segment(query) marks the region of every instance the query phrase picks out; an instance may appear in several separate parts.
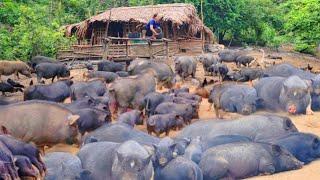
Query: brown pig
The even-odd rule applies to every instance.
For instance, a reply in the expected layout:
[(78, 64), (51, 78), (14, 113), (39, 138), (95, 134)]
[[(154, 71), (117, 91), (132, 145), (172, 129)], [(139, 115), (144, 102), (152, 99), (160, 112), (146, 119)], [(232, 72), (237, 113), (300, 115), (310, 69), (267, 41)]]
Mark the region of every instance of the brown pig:
[(15, 137), (20, 139), (25, 142), (32, 142), (39, 146), (50, 145), (61, 143), (66, 143), (71, 144), (77, 142), (79, 133), (77, 127), (76, 122), (79, 118), (79, 115), (74, 115), (71, 111), (60, 105), (56, 103), (44, 101), (34, 100), (22, 102), (12, 104), (5, 106), (1, 106), (0, 111), (1, 116), (0, 121), (0, 125), (3, 131), (8, 133)]
[(8, 75), (15, 74), (18, 79), (19, 79), (19, 73), (24, 75), (30, 78), (31, 76), (31, 70), (29, 66), (25, 63), (21, 61), (0, 61), (0, 81), (1, 79), (1, 75), (10, 76)]

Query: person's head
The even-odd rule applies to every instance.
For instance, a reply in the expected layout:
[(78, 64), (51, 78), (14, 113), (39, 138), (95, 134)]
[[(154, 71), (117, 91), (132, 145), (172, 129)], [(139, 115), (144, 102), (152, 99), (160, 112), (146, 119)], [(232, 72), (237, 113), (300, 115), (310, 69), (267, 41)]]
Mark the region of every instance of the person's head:
[(156, 13), (153, 15), (153, 19), (157, 21), (161, 20), (160, 19), (160, 15), (159, 17), (158, 13)]

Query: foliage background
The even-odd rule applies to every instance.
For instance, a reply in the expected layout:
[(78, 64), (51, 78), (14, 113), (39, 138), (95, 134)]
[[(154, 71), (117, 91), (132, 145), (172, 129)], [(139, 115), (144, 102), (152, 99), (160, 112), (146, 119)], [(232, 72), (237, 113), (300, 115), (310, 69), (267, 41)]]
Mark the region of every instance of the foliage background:
[[(276, 48), (285, 43), (293, 44), (297, 51), (314, 54), (316, 48), (320, 42), (320, 0), (203, 0), (204, 23), (213, 30), (221, 43), (237, 45), (254, 45), (267, 46)], [(39, 54), (54, 57), (57, 51), (60, 46), (67, 46), (74, 42), (74, 39), (65, 38), (61, 29), (62, 25), (78, 22), (98, 13), (110, 7), (143, 5), (165, 3), (174, 3), (181, 2), (194, 4), (200, 15), (201, 5), (200, 0), (0, 0), (0, 59), (7, 59), (12, 60), (16, 59), (27, 60), (33, 56)]]

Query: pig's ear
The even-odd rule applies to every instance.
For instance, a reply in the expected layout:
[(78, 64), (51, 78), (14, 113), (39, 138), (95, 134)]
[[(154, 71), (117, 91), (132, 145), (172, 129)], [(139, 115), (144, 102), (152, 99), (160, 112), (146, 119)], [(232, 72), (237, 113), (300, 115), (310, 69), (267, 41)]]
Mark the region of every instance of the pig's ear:
[(149, 155), (151, 155), (155, 154), (155, 150), (154, 147), (149, 146), (147, 145), (142, 146), (145, 148)]
[(285, 130), (289, 130), (292, 129), (293, 125), (294, 126), (292, 122), (289, 118), (288, 118), (284, 120), (284, 128)]
[(156, 144), (152, 144), (152, 145), (154, 149), (154, 151), (155, 153), (158, 147)]
[(283, 87), (285, 92), (289, 91), (288, 90), (288, 88), (284, 83)]
[(314, 149), (318, 149), (320, 144), (319, 141), (319, 139), (318, 138), (314, 138), (312, 145), (313, 150)]
[(190, 138), (184, 138), (184, 139), (188, 145), (190, 144), (191, 140)]
[(312, 79), (308, 80), (304, 80), (305, 82), (308, 86), (312, 86), (312, 85), (314, 82), (314, 80)]
[[(14, 156), (12, 160), (13, 160), (13, 164), (17, 164), (16, 163), (18, 160), (18, 158)], [(20, 168), (17, 166), (16, 166), (13, 168), (17, 171), (19, 171)]]
[(117, 151), (116, 150), (116, 155), (118, 159), (119, 162), (122, 162), (124, 159), (124, 157)]
[(88, 102), (89, 106), (90, 105), (94, 103), (94, 100), (90, 98), (89, 98), (87, 102)]
[(16, 156), (13, 156), (13, 163), (15, 164), (18, 159)]
[(272, 145), (272, 152), (275, 156), (279, 156), (280, 155), (282, 151), (280, 146), (278, 145), (274, 145), (276, 144)]
[(0, 134), (9, 134), (9, 133), (6, 127), (5, 126), (1, 126), (0, 129), (1, 127), (0, 132)]
[(80, 174), (80, 180), (83, 180), (90, 179), (90, 175), (92, 174), (91, 171), (84, 169), (86, 170), (82, 170)]
[(88, 142), (91, 143), (98, 142), (98, 139), (96, 137), (92, 136), (91, 135), (88, 139)]
[(261, 105), (262, 104), (264, 100), (261, 98), (257, 98), (256, 100), (256, 104)]
[(169, 147), (173, 152), (177, 144), (175, 143), (169, 146)]
[(68, 86), (72, 86), (74, 83), (74, 81), (72, 81), (72, 77), (69, 81)]
[(149, 155), (147, 158), (142, 161), (142, 162), (143, 167), (147, 167), (145, 166), (149, 165), (150, 161), (152, 157), (152, 155)]
[(71, 115), (68, 117), (69, 125), (71, 126), (75, 125), (75, 124), (80, 117), (79, 115)]

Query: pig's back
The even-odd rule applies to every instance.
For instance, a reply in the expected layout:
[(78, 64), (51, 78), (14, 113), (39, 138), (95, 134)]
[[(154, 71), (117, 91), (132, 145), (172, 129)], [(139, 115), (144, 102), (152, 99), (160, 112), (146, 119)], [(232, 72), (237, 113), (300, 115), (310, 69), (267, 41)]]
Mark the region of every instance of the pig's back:
[(13, 135), (14, 137), (21, 138), (26, 141), (34, 140), (33, 138), (41, 137), (49, 135), (54, 132), (53, 131), (61, 129), (63, 126), (68, 124), (68, 116), (72, 115), (71, 111), (70, 111), (55, 103), (48, 102), (36, 100), (21, 102), (4, 106), (0, 108), (0, 123), (7, 129), (9, 133)]
[(254, 86), (257, 92), (258, 97), (263, 99), (263, 101), (260, 108), (265, 108), (275, 110), (276, 110), (281, 107), (279, 107), (278, 101), (282, 87), (283, 83), (285, 80), (285, 78), (279, 77), (267, 77), (259, 80), (255, 86)]

